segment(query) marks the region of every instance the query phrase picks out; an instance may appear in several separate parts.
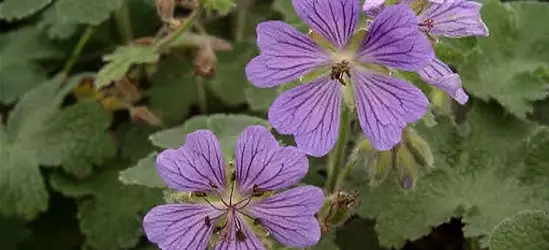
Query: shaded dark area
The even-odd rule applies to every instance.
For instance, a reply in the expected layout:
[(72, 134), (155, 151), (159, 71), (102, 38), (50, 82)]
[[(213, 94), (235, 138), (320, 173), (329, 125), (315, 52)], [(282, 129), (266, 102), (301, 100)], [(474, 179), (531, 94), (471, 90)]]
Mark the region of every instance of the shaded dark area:
[[(408, 242), (401, 250), (467, 250), (466, 244), (466, 240), (463, 235), (462, 230), (463, 223), (458, 219), (452, 219), (449, 223), (445, 223), (433, 229), (430, 234), (412, 242)], [(373, 250), (389, 250), (379, 246), (377, 235), (375, 231), (375, 221), (357, 216), (353, 216), (346, 224), (337, 231), (336, 236), (336, 242), (341, 250), (360, 250), (364, 249)]]

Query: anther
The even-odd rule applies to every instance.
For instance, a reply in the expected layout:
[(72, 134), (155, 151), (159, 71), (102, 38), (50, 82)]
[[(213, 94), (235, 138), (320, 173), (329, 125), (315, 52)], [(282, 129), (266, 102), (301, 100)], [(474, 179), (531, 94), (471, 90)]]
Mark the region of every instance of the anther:
[(208, 215), (207, 217), (206, 215), (205, 220), (205, 224), (208, 229), (211, 225), (211, 221)]
[(200, 198), (205, 197), (208, 195), (204, 192), (192, 192), (193, 195)]
[(261, 225), (261, 219), (259, 218), (255, 218), (253, 224), (256, 225)]
[(217, 189), (218, 187), (218, 186), (210, 181), (209, 184), (211, 187)]
[(252, 195), (254, 197), (261, 197), (264, 193), (264, 192), (259, 190), (259, 188), (257, 184), (255, 184), (253, 188)]
[(241, 242), (246, 240), (247, 239), (246, 235), (241, 231), (243, 230), (239, 230), (237, 231), (236, 232), (236, 239)]

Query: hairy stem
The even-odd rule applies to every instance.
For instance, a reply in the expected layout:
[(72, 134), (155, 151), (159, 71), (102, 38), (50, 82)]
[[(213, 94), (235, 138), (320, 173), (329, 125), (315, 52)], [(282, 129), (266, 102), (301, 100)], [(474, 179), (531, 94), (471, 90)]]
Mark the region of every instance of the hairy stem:
[(249, 6), (251, 1), (249, 0), (241, 0), (239, 3), (237, 10), (236, 19), (234, 30), (234, 38), (235, 42), (240, 42), (243, 40), (246, 26), (247, 14), (248, 14)]
[(206, 91), (204, 81), (205, 80), (201, 77), (197, 77), (195, 81), (196, 81), (197, 93), (197, 99), (199, 107), (200, 113), (202, 114), (206, 114), (207, 112), (207, 102)]
[(348, 161), (344, 168), (343, 167), (343, 171), (340, 172), (337, 178), (334, 190), (338, 190), (345, 179), (353, 169), (356, 164), (356, 162), (354, 161)]
[(116, 24), (123, 42), (127, 44), (128, 43), (132, 41), (133, 37), (133, 32), (132, 28), (131, 23), (128, 6), (127, 4), (127, 0), (123, 0), (122, 2), (121, 0), (121, 7), (115, 12), (115, 16)]
[(178, 39), (180, 35), (189, 30), (193, 25), (193, 24), (198, 18), (202, 9), (198, 8), (199, 9), (195, 9), (177, 30), (170, 34), (165, 38), (159, 41), (154, 47), (157, 51), (160, 51), (164, 49), (168, 46), (173, 42)]
[(71, 54), (71, 55), (65, 64), (63, 69), (63, 73), (67, 76), (71, 73), (70, 72), (81, 54), (85, 46), (89, 40), (91, 38), (94, 31), (94, 27), (92, 26), (87, 26), (84, 32), (80, 37), (77, 44), (76, 45)]
[(345, 156), (345, 148), (347, 143), (347, 139), (350, 128), (350, 120), (351, 114), (350, 110), (345, 106), (347, 105), (342, 105), (342, 112), (340, 120), (340, 125), (338, 139), (335, 147), (333, 151), (329, 154), (328, 159), (328, 163), (327, 167), (328, 173), (328, 178), (325, 187), (327, 192), (331, 193), (335, 191), (336, 185), (339, 178), (340, 165), (344, 162)]

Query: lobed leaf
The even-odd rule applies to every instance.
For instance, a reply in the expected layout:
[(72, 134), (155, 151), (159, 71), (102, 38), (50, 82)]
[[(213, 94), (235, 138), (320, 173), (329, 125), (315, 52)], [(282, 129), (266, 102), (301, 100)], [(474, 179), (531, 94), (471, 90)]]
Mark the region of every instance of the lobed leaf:
[(107, 86), (113, 81), (119, 80), (126, 75), (132, 65), (136, 64), (155, 63), (158, 61), (159, 57), (153, 47), (133, 46), (118, 47), (112, 54), (106, 55), (102, 59), (108, 63), (97, 73), (95, 84), (96, 88), (101, 88)]
[(504, 220), (493, 228), (489, 241), (490, 250), (514, 250), (518, 249), (539, 250), (549, 249), (549, 216), (543, 211), (538, 211), (526, 210)]
[(52, 186), (57, 190), (66, 195), (81, 198), (78, 207), (78, 217), (80, 224), (80, 228), (86, 237), (86, 243), (95, 249), (115, 250), (118, 249), (127, 249), (137, 245), (143, 233), (141, 225), (142, 217), (152, 206), (161, 202), (161, 193), (157, 190), (134, 186), (128, 186), (118, 182), (118, 170), (112, 169), (96, 175), (85, 181), (79, 181), (71, 179), (58, 175), (53, 175), (51, 181)]
[(0, 4), (0, 19), (4, 19), (9, 21), (12, 20), (21, 19), (29, 16), (39, 11), (46, 6), (52, 2), (52, 0), (6, 0)]
[(121, 0), (59, 0), (55, 5), (58, 14), (62, 21), (69, 22), (93, 25), (99, 25), (104, 21), (109, 18), (110, 14), (121, 6)]

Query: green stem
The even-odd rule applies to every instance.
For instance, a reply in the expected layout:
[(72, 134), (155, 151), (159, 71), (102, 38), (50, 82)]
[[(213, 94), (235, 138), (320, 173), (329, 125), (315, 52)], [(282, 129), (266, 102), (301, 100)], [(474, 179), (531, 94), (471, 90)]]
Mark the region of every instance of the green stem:
[(340, 125), (338, 139), (335, 147), (333, 151), (329, 154), (328, 159), (328, 164), (327, 168), (328, 172), (328, 179), (325, 187), (327, 192), (331, 193), (335, 191), (336, 185), (339, 177), (340, 165), (344, 162), (345, 154), (345, 148), (347, 143), (347, 139), (350, 128), (350, 121), (351, 113), (346, 105), (342, 105), (342, 112), (340, 120)]
[(159, 41), (154, 47), (157, 51), (160, 51), (164, 49), (173, 42), (182, 34), (193, 26), (193, 23), (197, 20), (200, 13), (202, 9), (198, 8), (193, 11), (190, 15), (177, 30), (172, 33), (165, 38)]
[(121, 3), (121, 7), (115, 12), (115, 16), (116, 22), (120, 35), (122, 39), (126, 44), (132, 41), (133, 37), (133, 33), (131, 24), (129, 11), (128, 7), (127, 2), (128, 1), (124, 0)]
[(197, 99), (199, 107), (200, 113), (202, 114), (206, 114), (207, 112), (207, 105), (206, 92), (205, 88), (204, 79), (201, 77), (197, 77), (196, 79), (197, 95)]
[(352, 170), (356, 164), (355, 163), (355, 162), (348, 161), (347, 164), (337, 178), (334, 190), (338, 190), (341, 185)]
[(234, 30), (234, 38), (235, 42), (240, 42), (243, 40), (246, 26), (247, 15), (249, 7), (249, 0), (241, 0), (237, 10), (236, 20)]
[(469, 250), (480, 250), (478, 239), (477, 237), (472, 237), (467, 239), (469, 246)]
[(81, 54), (86, 44), (92, 36), (92, 35), (94, 31), (94, 27), (92, 26), (87, 26), (87, 27), (82, 35), (81, 35), (77, 44), (73, 50), (71, 54), (71, 55), (67, 61), (64, 66), (63, 72), (67, 77), (70, 73), (70, 72)]

